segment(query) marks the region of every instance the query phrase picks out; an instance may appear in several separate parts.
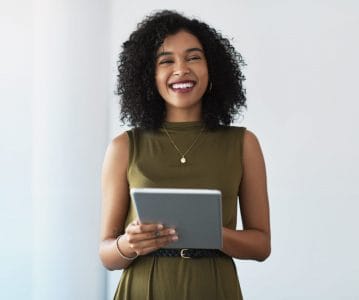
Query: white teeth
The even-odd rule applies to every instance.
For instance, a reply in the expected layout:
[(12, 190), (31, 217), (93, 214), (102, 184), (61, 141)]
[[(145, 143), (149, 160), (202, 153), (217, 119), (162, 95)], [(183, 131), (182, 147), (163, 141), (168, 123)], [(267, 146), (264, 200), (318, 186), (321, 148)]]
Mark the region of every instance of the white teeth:
[(172, 86), (172, 88), (177, 89), (181, 89), (190, 88), (194, 86), (195, 85), (191, 82), (186, 82), (188, 83), (174, 83)]

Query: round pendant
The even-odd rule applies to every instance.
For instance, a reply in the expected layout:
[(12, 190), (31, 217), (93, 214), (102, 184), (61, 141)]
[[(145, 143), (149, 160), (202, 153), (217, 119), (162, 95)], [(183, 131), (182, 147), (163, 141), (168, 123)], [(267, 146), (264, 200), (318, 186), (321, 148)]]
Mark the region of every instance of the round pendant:
[(183, 156), (180, 160), (180, 161), (182, 164), (186, 163), (186, 158)]

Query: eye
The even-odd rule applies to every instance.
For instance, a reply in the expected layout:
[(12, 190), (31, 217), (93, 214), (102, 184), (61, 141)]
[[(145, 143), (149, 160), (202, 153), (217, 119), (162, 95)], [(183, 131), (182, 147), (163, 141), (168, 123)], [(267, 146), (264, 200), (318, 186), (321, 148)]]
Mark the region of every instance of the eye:
[(202, 58), (198, 56), (192, 56), (187, 59), (190, 61), (200, 60)]
[(165, 59), (160, 61), (159, 62), (160, 65), (173, 63), (173, 60), (169, 59)]

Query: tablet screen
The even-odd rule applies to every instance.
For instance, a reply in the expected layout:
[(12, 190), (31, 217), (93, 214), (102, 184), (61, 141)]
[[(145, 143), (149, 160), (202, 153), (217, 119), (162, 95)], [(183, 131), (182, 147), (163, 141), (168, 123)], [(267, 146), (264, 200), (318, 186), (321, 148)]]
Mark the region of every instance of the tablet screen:
[(189, 248), (218, 249), (222, 249), (222, 223), (221, 200), (221, 192), (217, 190), (203, 189), (179, 189), (175, 188), (171, 189), (165, 188), (132, 188), (131, 195), (136, 207), (139, 218), (142, 223), (161, 223), (167, 227), (172, 227), (176, 228), (179, 239), (166, 247), (168, 248)]

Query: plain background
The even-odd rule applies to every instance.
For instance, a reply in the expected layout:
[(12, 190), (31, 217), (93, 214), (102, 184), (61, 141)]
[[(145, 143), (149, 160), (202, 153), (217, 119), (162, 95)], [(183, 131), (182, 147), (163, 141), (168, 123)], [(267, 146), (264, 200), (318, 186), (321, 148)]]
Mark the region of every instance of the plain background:
[[(182, 1), (180, 5), (165, 1), (105, 1), (106, 5), (98, 6), (99, 1), (77, 1), (76, 5), (69, 7), (69, 15), (80, 14), (85, 17), (91, 7), (91, 15), (100, 15), (106, 22), (97, 23), (107, 35), (106, 39), (99, 35), (92, 36), (94, 45), (98, 39), (103, 50), (98, 52), (104, 62), (104, 76), (98, 89), (98, 107), (106, 105), (108, 112), (106, 120), (108, 128), (102, 147), (104, 151), (107, 142), (123, 130), (118, 121), (117, 98), (111, 94), (115, 88), (117, 56), (122, 44), (141, 19), (153, 10), (162, 8), (175, 9), (189, 16), (195, 16), (210, 24), (228, 37), (243, 56), (248, 65), (245, 69), (248, 109), (237, 123), (253, 131), (260, 140), (266, 161), (271, 209), (272, 241), (272, 253), (269, 259), (262, 263), (235, 260), (245, 299), (358, 299), (359, 243), (357, 239), (359, 199), (357, 185), (359, 165), (358, 117), (359, 21), (359, 3), (353, 0), (318, 1), (208, 1), (204, 2)], [(31, 150), (35, 141), (33, 129), (29, 125), (33, 120), (33, 80), (36, 69), (33, 58), (36, 50), (34, 24), (38, 11), (34, 13), (33, 4), (40, 1), (5, 1), (0, 6), (1, 27), (0, 70), (1, 127), (0, 186), (1, 278), (0, 299), (30, 298), (32, 291), (32, 259), (33, 235), (32, 160)], [(121, 273), (107, 272), (106, 286), (86, 286), (110, 300)], [(101, 195), (96, 194), (87, 214), (96, 214)], [(89, 25), (73, 33), (73, 37), (95, 27), (91, 18), (84, 18)], [(81, 89), (97, 89), (96, 80), (81, 82)], [(92, 245), (85, 249), (96, 254), (97, 230)], [(93, 182), (99, 182), (99, 166), (93, 174)], [(84, 267), (83, 273), (102, 272)], [(91, 228), (98, 228), (98, 218)], [(78, 231), (78, 235), (92, 233)], [(83, 45), (83, 53), (89, 45)]]

